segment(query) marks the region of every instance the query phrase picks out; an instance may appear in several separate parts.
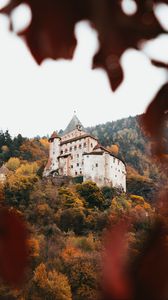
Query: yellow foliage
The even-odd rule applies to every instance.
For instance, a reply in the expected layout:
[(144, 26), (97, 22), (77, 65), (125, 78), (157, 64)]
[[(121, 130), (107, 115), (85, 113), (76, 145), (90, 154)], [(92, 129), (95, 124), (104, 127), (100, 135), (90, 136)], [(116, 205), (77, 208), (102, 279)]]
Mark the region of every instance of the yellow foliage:
[(42, 138), (39, 140), (42, 145), (43, 146), (47, 149), (49, 149), (49, 143), (48, 139), (44, 138), (46, 139)]
[(38, 181), (38, 178), (36, 174), (37, 168), (37, 164), (35, 163), (25, 163), (27, 164), (22, 164), (16, 171), (15, 173), (9, 174), (7, 180), (7, 184), (11, 190), (17, 191), (18, 190), (26, 189), (31, 188), (34, 184), (34, 183)]
[(133, 200), (141, 204), (144, 204), (145, 201), (143, 197), (138, 195), (130, 195), (131, 200)]
[(79, 198), (78, 194), (73, 191), (73, 189), (69, 188), (68, 188), (63, 187), (59, 188), (59, 194), (63, 199), (63, 203), (65, 208), (79, 208), (84, 206), (83, 201)]
[(29, 175), (36, 174), (37, 170), (38, 170), (38, 166), (36, 162), (32, 163), (29, 163), (23, 164), (16, 170), (16, 174), (25, 175)]
[(19, 158), (15, 157), (11, 157), (6, 164), (6, 166), (9, 170), (14, 171), (18, 169), (20, 165), (20, 163), (21, 163)]

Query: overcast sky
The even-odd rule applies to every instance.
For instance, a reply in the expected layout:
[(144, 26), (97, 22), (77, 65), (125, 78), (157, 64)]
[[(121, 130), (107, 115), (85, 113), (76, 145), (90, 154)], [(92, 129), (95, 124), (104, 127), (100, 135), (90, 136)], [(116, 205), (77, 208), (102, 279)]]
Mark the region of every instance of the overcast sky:
[[(89, 126), (143, 113), (148, 104), (159, 88), (165, 82), (166, 76), (163, 70), (158, 69), (151, 65), (145, 54), (131, 49), (126, 52), (122, 58), (122, 64), (125, 75), (124, 81), (115, 93), (111, 91), (106, 74), (101, 70), (91, 70), (91, 59), (98, 48), (97, 36), (95, 31), (92, 30), (87, 22), (82, 22), (77, 25), (76, 29), (76, 33), (78, 40), (78, 46), (72, 61), (61, 60), (57, 61), (47, 60), (40, 66), (37, 65), (22, 40), (8, 31), (8, 21), (6, 17), (0, 15), (0, 107), (1, 111), (0, 124), (0, 129), (4, 130), (8, 129), (12, 135), (20, 134), (30, 137), (49, 134), (54, 130), (64, 129), (72, 117), (75, 109), (79, 118), (84, 126)], [(155, 58), (159, 58), (168, 62), (168, 44), (167, 37), (164, 35), (155, 41), (148, 42), (142, 51)], [(158, 8), (158, 14), (162, 17), (163, 21), (168, 19), (168, 13), (167, 6)], [(19, 24), (16, 23), (16, 31), (19, 27)]]

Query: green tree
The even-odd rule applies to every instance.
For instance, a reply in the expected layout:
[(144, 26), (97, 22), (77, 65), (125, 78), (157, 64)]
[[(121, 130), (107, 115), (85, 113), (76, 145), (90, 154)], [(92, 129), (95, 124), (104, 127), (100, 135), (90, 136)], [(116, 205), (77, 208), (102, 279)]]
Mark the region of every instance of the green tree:
[(95, 183), (91, 181), (88, 181), (81, 184), (78, 184), (76, 187), (76, 189), (80, 196), (84, 198), (86, 202), (87, 207), (93, 208), (96, 207), (100, 209), (101, 208), (102, 208), (103, 203), (105, 199), (104, 198), (102, 193), (99, 187)]

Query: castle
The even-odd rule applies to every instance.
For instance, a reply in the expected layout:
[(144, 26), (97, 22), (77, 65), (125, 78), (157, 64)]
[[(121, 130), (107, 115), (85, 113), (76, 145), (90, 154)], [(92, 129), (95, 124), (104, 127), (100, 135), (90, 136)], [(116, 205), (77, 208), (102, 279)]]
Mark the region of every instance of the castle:
[(81, 123), (75, 113), (72, 119), (67, 127), (60, 137), (55, 131), (49, 139), (50, 145), (48, 162), (44, 170), (43, 176), (48, 176), (50, 175), (55, 176), (65, 176), (76, 177), (80, 176), (83, 177), (83, 181), (91, 180), (97, 183), (98, 186), (106, 186), (117, 187), (122, 189), (126, 192), (126, 170), (125, 163), (115, 156), (109, 151), (104, 147), (100, 145), (98, 139), (85, 131)]

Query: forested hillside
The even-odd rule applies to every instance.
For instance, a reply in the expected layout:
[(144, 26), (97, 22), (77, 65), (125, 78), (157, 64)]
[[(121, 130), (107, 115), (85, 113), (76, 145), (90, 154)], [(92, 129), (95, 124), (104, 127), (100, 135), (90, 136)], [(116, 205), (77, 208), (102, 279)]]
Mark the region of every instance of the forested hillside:
[[(148, 139), (144, 135), (141, 128), (139, 120), (140, 120), (140, 115), (135, 117), (131, 117), (111, 122), (109, 122), (92, 127), (86, 128), (90, 133), (98, 137), (101, 143), (105, 146), (111, 147), (111, 150), (116, 154), (120, 156), (126, 163), (126, 164), (131, 166), (141, 175), (146, 175), (150, 177), (150, 178), (154, 178), (154, 169), (152, 174), (152, 171), (149, 167), (150, 147), (150, 143)], [(118, 147), (114, 147), (115, 144)]]
[[(105, 238), (108, 231), (114, 228), (115, 236), (111, 235), (110, 239), (116, 239), (116, 231), (119, 238), (123, 233), (115, 227), (121, 219), (129, 220), (129, 226), (126, 238), (129, 250), (128, 256), (130, 261), (137, 260), (141, 255), (142, 247), (145, 239), (151, 231), (158, 213), (154, 209), (153, 195), (159, 187), (159, 181), (164, 181), (164, 176), (150, 159), (150, 144), (144, 137), (136, 118), (132, 117), (103, 125), (87, 129), (99, 138), (101, 143), (109, 148), (116, 155), (120, 155), (127, 163), (127, 193), (113, 188), (106, 187), (100, 188), (93, 182), (87, 182), (80, 184), (65, 185), (60, 187), (56, 186), (51, 178), (47, 179), (42, 179), (42, 173), (48, 157), (49, 143), (47, 137), (30, 139), (20, 136), (12, 138), (9, 132), (0, 132), (0, 162), (1, 166), (0, 175), (4, 175), (0, 182), (0, 208), (8, 207), (11, 214), (15, 213), (18, 218), (24, 219), (29, 233), (26, 242), (29, 255), (29, 264), (26, 274), (24, 287), (20, 289), (11, 287), (10, 283), (16, 280), (18, 275), (17, 260), (11, 247), (0, 263), (3, 267), (3, 282), (0, 277), (0, 295), (2, 299), (21, 300), (39, 300), (43, 299), (54, 300), (101, 300), (102, 288), (102, 279), (104, 275), (102, 267), (102, 252), (105, 248)], [(19, 232), (14, 223), (8, 223), (9, 229), (11, 226), (16, 238), (11, 241), (17, 241)], [(114, 258), (118, 251), (116, 242), (113, 252)], [(10, 255), (10, 269), (4, 262), (8, 260)], [(4, 243), (9, 242), (7, 237)], [(110, 276), (116, 276), (110, 272)], [(2, 271), (0, 267), (0, 276)]]
[[(155, 159), (151, 159), (152, 147), (152, 142), (144, 134), (140, 122), (141, 116), (137, 116), (133, 117), (130, 117), (115, 121), (109, 122), (92, 127), (88, 127), (87, 130), (92, 134), (98, 137), (98, 138), (103, 145), (109, 148), (114, 154), (119, 156), (126, 162), (127, 168), (127, 172), (128, 190), (134, 188), (138, 190), (141, 195), (141, 186), (144, 182), (145, 185), (143, 189), (147, 191), (149, 186), (151, 186), (152, 191), (161, 184), (165, 184), (166, 178), (161, 166), (160, 166), (157, 161), (157, 165)], [(165, 129), (165, 138), (164, 142), (167, 143), (168, 139), (168, 126)], [(137, 180), (137, 184), (135, 183)]]

